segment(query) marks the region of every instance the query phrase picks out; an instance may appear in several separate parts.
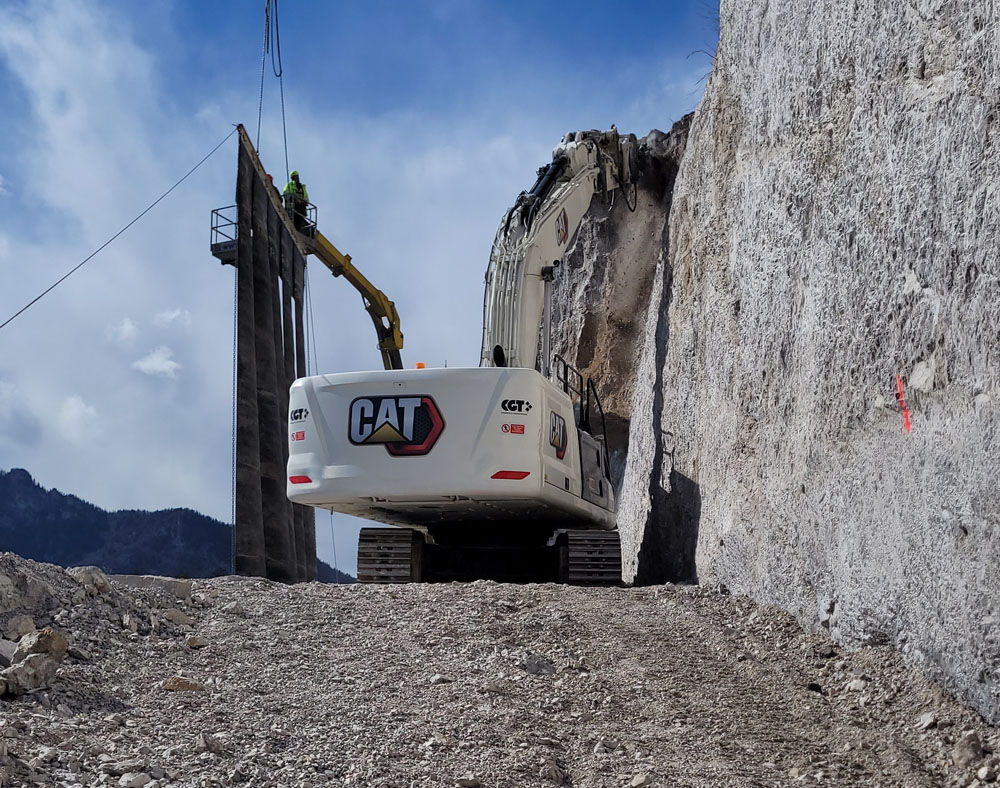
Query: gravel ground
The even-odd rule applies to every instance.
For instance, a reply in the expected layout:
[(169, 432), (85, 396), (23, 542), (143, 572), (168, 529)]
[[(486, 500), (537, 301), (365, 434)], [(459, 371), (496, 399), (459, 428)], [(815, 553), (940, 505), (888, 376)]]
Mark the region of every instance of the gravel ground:
[(805, 634), (787, 614), (703, 588), (580, 589), (546, 585), (513, 586), (490, 583), (395, 587), (309, 585), (286, 586), (244, 577), (196, 581), (185, 600), (158, 589), (136, 589), (2, 554), (0, 560), (0, 625), (23, 613), (66, 634), (71, 647), (51, 687), (0, 701), (0, 785), (219, 786), (554, 786), (765, 786), (801, 783), (837, 786), (970, 786), (993, 781), (1000, 733), (909, 667), (888, 646), (843, 653), (824, 635)]

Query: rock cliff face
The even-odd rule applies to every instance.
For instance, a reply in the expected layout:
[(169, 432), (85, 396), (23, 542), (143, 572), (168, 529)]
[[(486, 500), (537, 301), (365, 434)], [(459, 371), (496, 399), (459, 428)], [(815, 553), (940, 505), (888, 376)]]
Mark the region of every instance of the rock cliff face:
[(668, 133), (653, 130), (639, 142), (642, 168), (634, 211), (630, 211), (619, 193), (606, 205), (596, 199), (563, 260), (553, 287), (553, 348), (586, 377), (594, 378), (606, 414), (613, 470), (619, 482), (624, 471), (631, 410), (649, 300), (659, 263), (666, 256), (671, 198), (693, 115), (688, 115)]
[(734, 591), (783, 608), (848, 645), (888, 641), (996, 723), (1000, 720), (1000, 223), (996, 186), (1000, 176), (1000, 8), (996, 4), (922, 0), (900, 4), (806, 0), (722, 0), (720, 43), (713, 72), (694, 120), (672, 198), (667, 255), (650, 279), (649, 308), (636, 368), (632, 352), (620, 355), (622, 375), (634, 374), (629, 453), (619, 510), (629, 580), (683, 580), (725, 584)]

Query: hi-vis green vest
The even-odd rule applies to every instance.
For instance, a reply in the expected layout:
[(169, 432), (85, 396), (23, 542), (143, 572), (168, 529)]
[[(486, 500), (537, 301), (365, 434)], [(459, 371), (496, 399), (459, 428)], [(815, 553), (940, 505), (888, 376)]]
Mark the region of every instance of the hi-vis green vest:
[(308, 202), (309, 200), (307, 191), (304, 183), (300, 182), (297, 184), (293, 181), (289, 181), (285, 187), (283, 193), (285, 196), (290, 197), (296, 201)]

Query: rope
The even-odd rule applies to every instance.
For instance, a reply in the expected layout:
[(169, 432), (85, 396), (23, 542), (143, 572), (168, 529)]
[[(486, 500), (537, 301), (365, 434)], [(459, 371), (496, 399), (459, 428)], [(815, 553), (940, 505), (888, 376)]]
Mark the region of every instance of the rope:
[(282, 125), (284, 149), (285, 167), (286, 173), (290, 172), (288, 153), (287, 133), (286, 128), (285, 110), (283, 86), (283, 77), (279, 77), (280, 96), (281, 104)]
[(238, 269), (234, 268), (233, 324), (232, 410), (231, 417), (231, 521), (232, 525), (231, 564), (231, 574), (236, 575), (236, 454), (237, 397), (238, 341)]
[(335, 581), (338, 585), (340, 582), (340, 578), (336, 547), (334, 523), (333, 514), (332, 510), (328, 510), (329, 514), (330, 522), (331, 538), (333, 546), (333, 551), (335, 575)]
[(305, 283), (304, 296), (305, 318), (304, 322), (305, 336), (305, 355), (306, 367), (305, 373), (308, 377), (311, 371), (310, 364), (309, 350), (310, 344), (310, 336), (311, 290), (309, 283), (309, 278), (308, 265), (304, 266)]
[(259, 147), (262, 115), (264, 84), (264, 75), (269, 42), (270, 22), (270, 0), (267, 0), (265, 11), (265, 23), (262, 48), (262, 55), (259, 98), (257, 132), (256, 136), (255, 149), (259, 155)]
[(0, 330), (5, 327), (72, 275), (124, 233), (164, 199), (198, 169), (238, 130), (235, 126), (232, 131), (195, 165), (159, 197), (92, 253), (45, 290), (6, 320), (0, 324)]
[(305, 274), (306, 294), (307, 326), (308, 330), (306, 340), (307, 373), (311, 372), (308, 364), (309, 350), (311, 344), (313, 362), (311, 370), (314, 374), (318, 369), (314, 322), (314, 312), (311, 300), (311, 288), (309, 282), (308, 268), (306, 265)]
[[(275, 47), (272, 51), (272, 71), (279, 80), (283, 138), (285, 165), (285, 173), (290, 172), (288, 156), (288, 150), (286, 120), (283, 85), (283, 66), (281, 56), (280, 34), (278, 14), (278, 0), (268, 0), (273, 4), (274, 38)], [(275, 51), (277, 56), (277, 62), (275, 65)]]
[(278, 0), (267, 0), (265, 7), (265, 26), (263, 42), (258, 117), (256, 148), (259, 154), (259, 147), (263, 100), (264, 78), (267, 55), (271, 54), (272, 72), (279, 80), (284, 154), (286, 175), (290, 170), (288, 156), (287, 129), (283, 85), (283, 66), (281, 53)]

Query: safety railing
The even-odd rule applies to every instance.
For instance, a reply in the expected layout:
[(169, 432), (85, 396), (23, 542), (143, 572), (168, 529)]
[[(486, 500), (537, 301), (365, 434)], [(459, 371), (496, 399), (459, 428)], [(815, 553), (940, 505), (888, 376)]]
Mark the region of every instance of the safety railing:
[(317, 210), (315, 205), (311, 203), (302, 203), (294, 200), (288, 195), (283, 195), (283, 202), (286, 212), (292, 220), (296, 230), (303, 235), (309, 238), (315, 238), (317, 227)]
[(237, 206), (233, 205), (222, 208), (214, 209), (211, 214), (211, 228), (210, 243), (211, 253), (219, 259), (223, 264), (234, 262), (236, 257), (238, 235)]
[(584, 394), (584, 379), (580, 372), (566, 361), (560, 354), (556, 354), (553, 359), (557, 383), (561, 384), (563, 391), (571, 396), (575, 393), (577, 400), (582, 401)]

